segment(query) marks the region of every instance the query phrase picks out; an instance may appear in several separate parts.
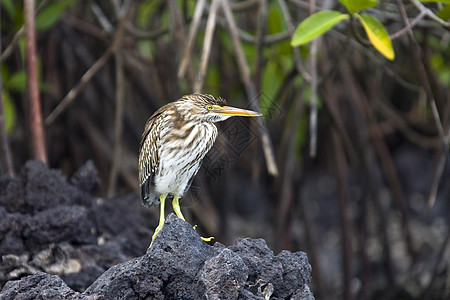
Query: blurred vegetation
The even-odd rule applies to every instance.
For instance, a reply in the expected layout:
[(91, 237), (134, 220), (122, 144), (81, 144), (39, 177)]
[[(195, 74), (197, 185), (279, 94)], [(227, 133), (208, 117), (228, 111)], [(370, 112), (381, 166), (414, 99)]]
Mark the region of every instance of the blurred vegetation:
[[(184, 202), (188, 216), (221, 242), (230, 243), (238, 236), (264, 237), (273, 249), (301, 250), (307, 252), (313, 266), (314, 290), (317, 299), (448, 299), (450, 295), (449, 196), (450, 46), (450, 5), (448, 1), (355, 1), (251, 0), (238, 1), (216, 0), (111, 0), (44, 0), (36, 2), (37, 66), (49, 166), (70, 175), (88, 160), (94, 160), (103, 183), (98, 195), (137, 193), (137, 158), (141, 134), (146, 120), (158, 107), (196, 90), (225, 98), (234, 106), (258, 108), (265, 115), (262, 123), (233, 119), (218, 125), (221, 135), (205, 162)], [(1, 92), (5, 132), (2, 136), (2, 174), (8, 173), (5, 149), (11, 148), (11, 161), (14, 171), (32, 157), (25, 57), (24, 7), (22, 1), (1, 0)], [(333, 23), (312, 34), (321, 23), (313, 18), (312, 26), (296, 30), (308, 17), (324, 10), (334, 11), (326, 17)], [(395, 59), (381, 49), (391, 43)], [(155, 228), (158, 218), (156, 209), (148, 225)], [(298, 42), (297, 34), (306, 34), (309, 38)], [(271, 158), (277, 166), (269, 168)]]

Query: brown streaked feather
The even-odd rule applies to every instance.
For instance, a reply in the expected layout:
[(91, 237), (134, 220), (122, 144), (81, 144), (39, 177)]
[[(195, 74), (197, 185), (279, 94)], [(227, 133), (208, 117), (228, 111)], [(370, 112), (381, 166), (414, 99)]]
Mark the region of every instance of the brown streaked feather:
[(141, 189), (141, 199), (144, 204), (157, 205), (159, 201), (158, 197), (152, 199), (152, 193), (153, 178), (159, 165), (159, 159), (158, 150), (160, 138), (161, 126), (164, 119), (164, 113), (170, 108), (172, 103), (169, 103), (159, 109), (147, 120), (140, 144), (139, 155), (139, 182)]
[[(160, 155), (170, 152), (175, 153), (179, 152), (183, 154), (183, 149), (192, 149), (197, 141), (201, 138), (201, 131), (196, 130), (197, 126), (205, 126), (203, 122), (198, 123), (198, 115), (204, 113), (205, 106), (212, 104), (225, 105), (226, 101), (221, 98), (217, 98), (210, 95), (195, 94), (184, 96), (178, 100), (167, 104), (159, 109), (148, 119), (141, 139), (139, 153), (139, 182), (141, 189), (141, 198), (144, 205), (159, 205), (159, 195), (154, 182), (160, 182), (161, 176), (165, 176), (166, 170), (159, 170), (167, 164), (160, 164)], [(218, 129), (212, 139), (208, 141), (203, 153), (197, 155), (192, 163), (196, 163), (197, 168), (190, 179), (186, 187), (189, 188), (190, 183), (197, 172), (202, 159), (212, 146), (214, 142)], [(178, 192), (181, 197), (183, 193)], [(185, 141), (184, 145), (181, 141)]]

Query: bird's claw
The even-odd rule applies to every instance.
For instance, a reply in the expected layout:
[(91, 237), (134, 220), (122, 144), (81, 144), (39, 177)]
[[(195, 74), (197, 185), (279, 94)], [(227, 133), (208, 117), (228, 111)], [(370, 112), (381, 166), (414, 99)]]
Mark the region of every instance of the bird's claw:
[(202, 240), (206, 242), (209, 242), (213, 240), (214, 238), (215, 237), (211, 237), (205, 238), (206, 237), (201, 237)]
[[(205, 238), (206, 237), (201, 237), (202, 240), (206, 242), (209, 242), (213, 240), (214, 238), (215, 237), (211, 237)], [(193, 228), (195, 230), (197, 229), (197, 225), (194, 225)]]

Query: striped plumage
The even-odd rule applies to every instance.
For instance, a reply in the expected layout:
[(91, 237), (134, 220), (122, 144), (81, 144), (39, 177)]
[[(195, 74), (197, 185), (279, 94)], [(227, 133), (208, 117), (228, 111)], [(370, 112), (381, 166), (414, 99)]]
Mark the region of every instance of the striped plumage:
[(173, 208), (177, 215), (184, 220), (179, 207), (178, 199), (186, 193), (206, 154), (211, 148), (217, 136), (217, 127), (212, 123), (224, 120), (232, 116), (260, 116), (255, 112), (225, 106), (226, 102), (224, 99), (202, 94), (185, 95), (178, 100), (167, 104), (155, 112), (148, 120), (141, 140), (139, 156), (139, 181), (141, 192), (141, 199), (144, 205), (148, 206), (161, 204), (160, 223), (153, 236), (153, 240), (164, 224), (164, 201), (168, 195), (173, 195)]
[(162, 107), (151, 116), (147, 122), (141, 142), (139, 161), (139, 180), (141, 188), (141, 198), (144, 205), (159, 205), (159, 194), (168, 193), (178, 194), (181, 198), (189, 187), (192, 180), (199, 168), (202, 160), (213, 144), (217, 136), (217, 128), (210, 120), (216, 118), (210, 116), (206, 107), (210, 105), (224, 105), (225, 101), (221, 98), (216, 98), (209, 95), (191, 95), (183, 97), (179, 100), (168, 104)]

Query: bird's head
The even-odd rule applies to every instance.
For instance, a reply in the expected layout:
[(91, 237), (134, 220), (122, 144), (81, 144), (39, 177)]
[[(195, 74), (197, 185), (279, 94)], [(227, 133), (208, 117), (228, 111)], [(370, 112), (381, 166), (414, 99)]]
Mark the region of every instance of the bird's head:
[(216, 122), (222, 121), (234, 116), (244, 116), (248, 117), (261, 116), (261, 114), (257, 112), (229, 106), (226, 106), (226, 100), (222, 98), (206, 94), (193, 94), (184, 96), (180, 99), (178, 108), (184, 112), (185, 118), (191, 119), (195, 119), (199, 121)]

